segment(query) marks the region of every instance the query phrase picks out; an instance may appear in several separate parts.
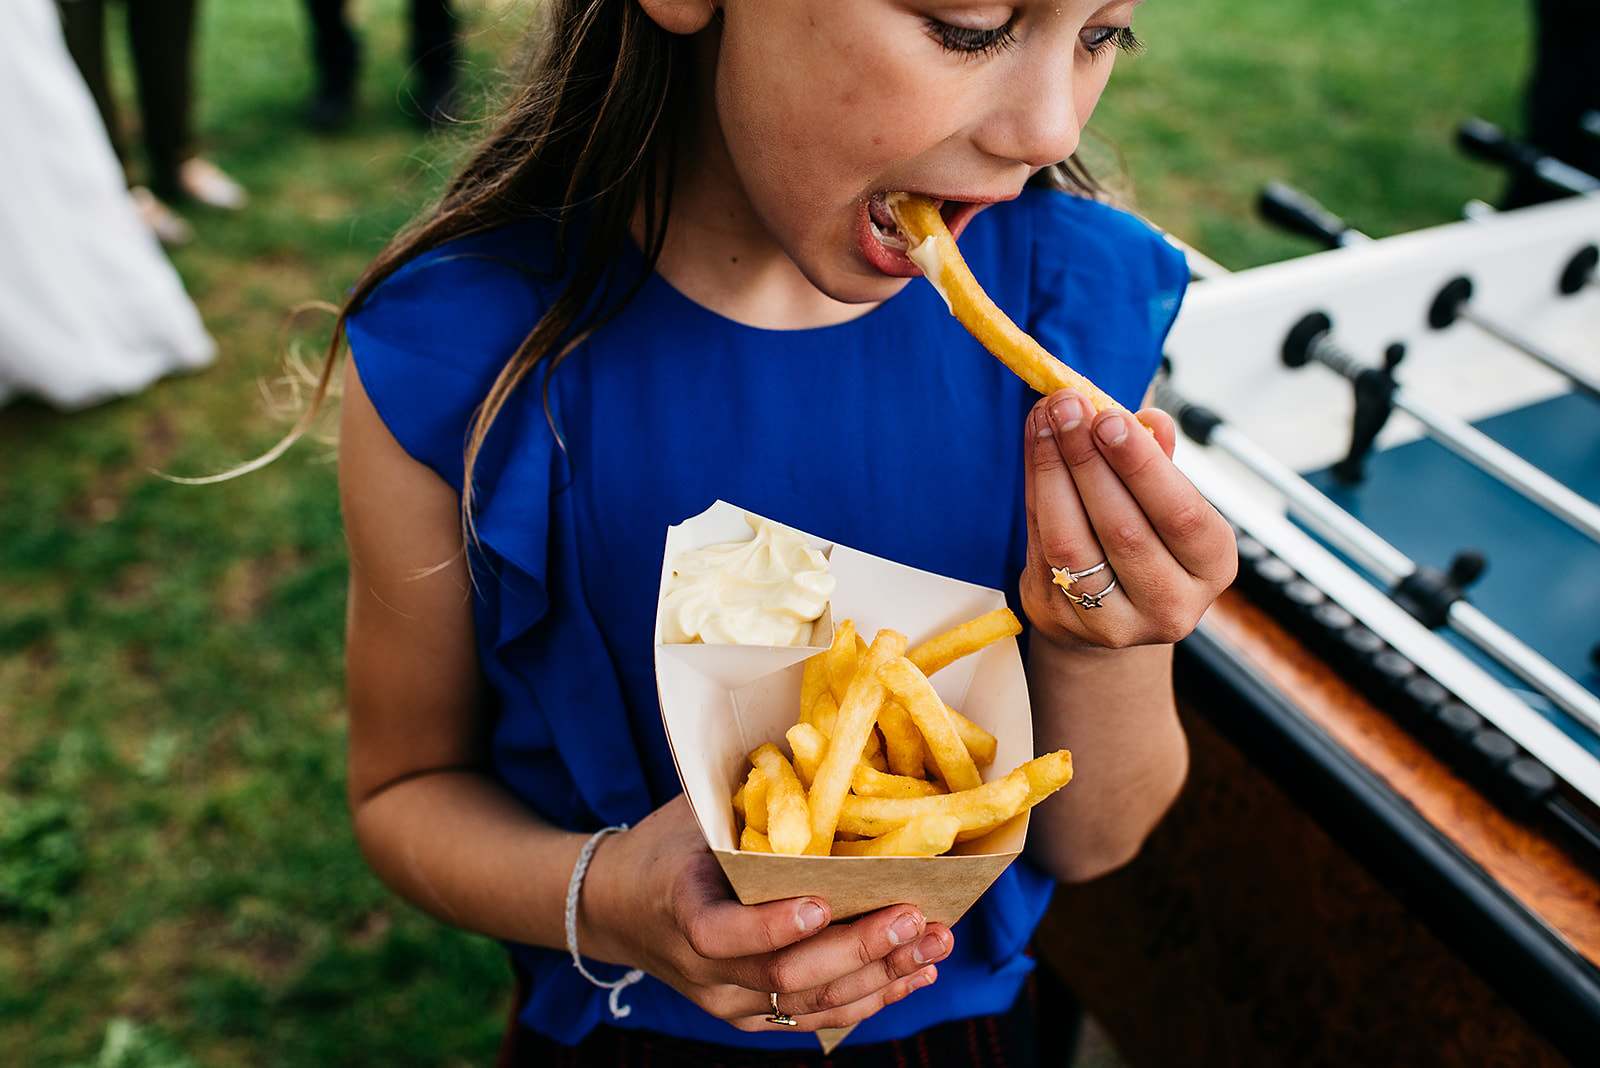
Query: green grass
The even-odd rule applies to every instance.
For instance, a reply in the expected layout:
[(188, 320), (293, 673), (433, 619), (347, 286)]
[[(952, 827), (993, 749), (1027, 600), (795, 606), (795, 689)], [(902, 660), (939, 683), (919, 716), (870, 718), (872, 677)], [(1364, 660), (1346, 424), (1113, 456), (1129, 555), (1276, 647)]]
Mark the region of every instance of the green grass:
[[(305, 443), (265, 471), (208, 489), (172, 485), (149, 472), (210, 473), (262, 452), (285, 428), (256, 390), (280, 373), (280, 334), (301, 302), (336, 299), (385, 240), (440, 186), (457, 139), (420, 136), (400, 111), (404, 19), (396, 0), (361, 3), (368, 57), (357, 124), (344, 136), (314, 137), (298, 121), (310, 80), (299, 0), (204, 4), (200, 127), (208, 150), (252, 190), (251, 209), (234, 216), (192, 213), (200, 238), (173, 257), (221, 347), (217, 364), (199, 375), (165, 380), (138, 396), (68, 416), (25, 401), (0, 410), (0, 991), (0, 1061), (32, 1065), (424, 1065), (485, 1063), (503, 1023), (508, 976), (497, 946), (444, 928), (398, 903), (362, 866), (343, 811), (340, 641), (345, 557), (327, 448)], [(1313, 251), (1255, 220), (1251, 201), (1264, 180), (1290, 179), (1374, 235), (1451, 222), (1467, 198), (1496, 196), (1502, 176), (1454, 154), (1449, 133), (1469, 111), (1514, 126), (1529, 37), (1524, 5), (1492, 1), (1155, 0), (1138, 17), (1149, 53), (1122, 61), (1096, 121), (1146, 214), (1234, 269)], [(489, 91), (518, 36), (528, 5), (464, 1), (476, 87)], [(298, 318), (290, 337), (312, 355), (325, 340), (326, 320)]]

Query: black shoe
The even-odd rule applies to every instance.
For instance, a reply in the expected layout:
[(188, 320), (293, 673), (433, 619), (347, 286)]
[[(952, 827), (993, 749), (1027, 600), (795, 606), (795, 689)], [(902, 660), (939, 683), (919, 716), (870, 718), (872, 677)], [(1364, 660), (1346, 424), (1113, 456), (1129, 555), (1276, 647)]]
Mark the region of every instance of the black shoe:
[(332, 54), (325, 46), (317, 52), (317, 87), (306, 107), (306, 121), (314, 129), (326, 132), (336, 131), (346, 127), (354, 114), (357, 82), (363, 59), (363, 49), (359, 39), (350, 34)]
[(309, 101), (306, 111), (306, 121), (314, 129), (326, 132), (341, 130), (348, 125), (354, 110), (354, 89), (353, 84), (341, 87), (320, 87)]
[(428, 130), (439, 130), (462, 120), (461, 97), (453, 80), (430, 81), (426, 79), (413, 99), (412, 118)]

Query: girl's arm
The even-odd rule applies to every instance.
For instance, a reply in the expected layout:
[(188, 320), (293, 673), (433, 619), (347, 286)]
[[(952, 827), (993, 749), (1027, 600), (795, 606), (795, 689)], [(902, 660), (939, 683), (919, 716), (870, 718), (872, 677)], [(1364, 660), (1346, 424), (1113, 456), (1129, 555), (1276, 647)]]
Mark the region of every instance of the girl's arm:
[[(469, 573), (464, 556), (457, 495), (441, 478), (404, 452), (378, 416), (352, 364), (346, 369), (340, 437), (340, 486), (352, 564), (347, 631), (350, 805), (359, 846), (376, 874), (402, 897), (449, 924), (501, 939), (564, 949), (564, 908), (569, 878), (587, 835), (556, 829), (503, 787), (491, 771), (484, 682), (478, 667)], [(849, 1026), (928, 983), (954, 944), (946, 927), (927, 923), (913, 907), (895, 906), (831, 928), (826, 903), (808, 897), (746, 907), (733, 899), (681, 796), (639, 822), (631, 831), (603, 839), (589, 868), (578, 913), (578, 943), (587, 957), (646, 970), (740, 1030), (770, 1030), (771, 992), (804, 1029)]]
[[(1074, 755), (1075, 780), (1038, 807), (1028, 852), (1056, 877), (1070, 882), (1093, 878), (1130, 861), (1176, 796), (1187, 772), (1187, 747), (1175, 710), (1171, 676), (1171, 646), (1195, 627), (1205, 609), (1232, 580), (1238, 562), (1231, 527), (1170, 461), (1176, 433), (1170, 418), (1160, 411), (1093, 413), (1081, 394), (1065, 389), (1036, 404), (1027, 421), (1026, 475), (1029, 545), (1020, 596), (1032, 626), (1028, 664), (1037, 752), (1067, 747)], [(1097, 594), (1114, 573), (1117, 584), (1098, 607), (1077, 606), (1054, 581), (1054, 567), (1082, 571), (1107, 560), (1110, 569), (1082, 579), (1073, 592)]]

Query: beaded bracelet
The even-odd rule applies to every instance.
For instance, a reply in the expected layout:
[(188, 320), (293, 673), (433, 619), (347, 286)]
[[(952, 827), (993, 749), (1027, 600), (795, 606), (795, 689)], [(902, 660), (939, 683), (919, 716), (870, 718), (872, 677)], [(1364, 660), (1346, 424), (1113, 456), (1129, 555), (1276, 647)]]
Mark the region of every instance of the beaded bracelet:
[(582, 976), (595, 986), (611, 991), (608, 1004), (612, 1016), (618, 1020), (631, 1014), (631, 1007), (620, 1005), (620, 996), (626, 987), (641, 980), (646, 974), (638, 968), (631, 969), (619, 979), (607, 982), (597, 978), (588, 971), (582, 962), (577, 946), (577, 909), (580, 891), (590, 862), (601, 839), (609, 834), (627, 830), (627, 824), (604, 827), (592, 835), (581, 849), (570, 880), (565, 901), (565, 927), (566, 945), (574, 965)]

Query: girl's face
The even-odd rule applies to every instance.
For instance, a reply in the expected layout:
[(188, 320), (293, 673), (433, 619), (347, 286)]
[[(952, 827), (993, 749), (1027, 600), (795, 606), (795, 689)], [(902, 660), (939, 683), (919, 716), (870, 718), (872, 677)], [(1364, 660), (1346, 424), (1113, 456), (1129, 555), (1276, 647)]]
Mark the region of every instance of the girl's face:
[(1031, 174), (1072, 154), (1106, 83), (1139, 0), (1047, 0), (1000, 4), (963, 0), (722, 0), (723, 18), (708, 25), (702, 50), (709, 73), (696, 145), (681, 187), (687, 222), (727, 236), (756, 264), (764, 250), (786, 256), (810, 284), (835, 301), (870, 302), (885, 299), (919, 272), (899, 250), (881, 240), (882, 194), (903, 189), (944, 200), (944, 214), (955, 235), (986, 205), (1017, 196)]

